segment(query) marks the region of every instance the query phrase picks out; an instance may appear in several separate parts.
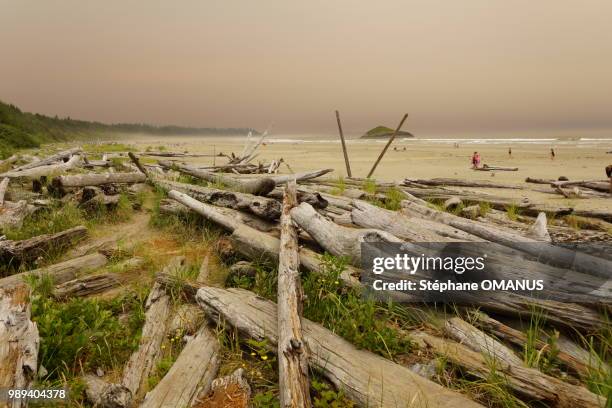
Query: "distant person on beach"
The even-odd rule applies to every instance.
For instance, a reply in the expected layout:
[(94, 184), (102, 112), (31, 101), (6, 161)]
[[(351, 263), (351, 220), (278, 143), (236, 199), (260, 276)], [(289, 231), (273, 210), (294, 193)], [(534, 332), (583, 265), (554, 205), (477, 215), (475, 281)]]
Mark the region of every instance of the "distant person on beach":
[(508, 150), (509, 159), (510, 158), (512, 158), (512, 151), (511, 146)]
[(554, 160), (556, 155), (554, 150), (552, 147), (550, 150), (550, 154), (551, 160)]
[(480, 155), (478, 152), (474, 152), (472, 158), (472, 164), (474, 169), (480, 167)]
[(608, 165), (605, 169), (606, 174), (609, 179), (610, 183), (610, 192), (612, 195), (612, 164), (610, 165)]

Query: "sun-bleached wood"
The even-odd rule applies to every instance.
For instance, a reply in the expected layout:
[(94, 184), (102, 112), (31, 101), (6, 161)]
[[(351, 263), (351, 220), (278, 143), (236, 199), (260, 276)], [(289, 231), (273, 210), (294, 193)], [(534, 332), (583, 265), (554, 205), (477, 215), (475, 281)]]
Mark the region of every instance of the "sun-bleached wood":
[(131, 172), (127, 173), (91, 173), (75, 175), (67, 175), (55, 177), (52, 181), (53, 185), (58, 188), (66, 188), (92, 186), (96, 186), (110, 184), (141, 183), (146, 180), (146, 176), (140, 172)]
[(97, 408), (127, 408), (131, 406), (132, 398), (131, 392), (127, 388), (122, 385), (107, 382), (93, 374), (87, 374), (82, 377), (85, 387), (85, 393), (88, 400)]
[(197, 396), (208, 392), (212, 382), (216, 377), (220, 365), (219, 354), (220, 346), (217, 338), (210, 328), (203, 324), (198, 332), (190, 338), (171, 368), (153, 390), (148, 393), (140, 407), (144, 408), (181, 407), (189, 407), (193, 399)]
[[(8, 289), (0, 288), (0, 389), (6, 390), (11, 389), (29, 389), (32, 385), (37, 376), (38, 367), (37, 363), (39, 346), (39, 334), (36, 324), (31, 321), (30, 290), (25, 284)], [(9, 407), (14, 408), (19, 408), (28, 406), (24, 399), (15, 399)]]
[[(360, 406), (391, 408), (405, 406), (407, 402), (416, 407), (480, 407), (481, 405), (458, 393), (445, 388), (419, 376), (405, 367), (367, 351), (358, 349), (348, 342), (316, 323), (303, 319), (303, 333), (311, 352), (309, 363), (311, 368), (318, 371)], [(240, 332), (259, 341), (266, 340), (273, 346), (277, 345), (278, 336), (277, 325), (277, 305), (258, 296), (251, 292), (237, 288), (227, 289), (204, 287), (199, 289), (196, 296), (198, 304), (204, 308), (208, 317), (212, 322), (223, 319)]]
[(286, 186), (280, 223), (281, 227), (280, 246), (278, 269), (278, 288), (277, 292), (278, 316), (278, 345), (277, 350), (279, 366), (279, 397), (281, 407), (302, 408), (310, 408), (310, 385), (308, 373), (308, 347), (303, 338), (301, 321), (303, 294), (301, 285), (299, 268), (300, 264), (298, 249), (298, 234), (293, 224), (290, 212), (297, 204), (296, 182), (289, 182)]

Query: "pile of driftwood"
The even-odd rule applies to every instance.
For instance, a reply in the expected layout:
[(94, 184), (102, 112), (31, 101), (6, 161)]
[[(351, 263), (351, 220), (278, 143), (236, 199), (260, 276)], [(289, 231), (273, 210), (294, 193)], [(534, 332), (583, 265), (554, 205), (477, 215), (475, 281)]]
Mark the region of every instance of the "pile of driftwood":
[[(376, 183), (376, 193), (363, 191), (364, 180), (348, 179), (340, 190), (334, 180), (322, 178), (330, 169), (285, 175), (271, 174), (238, 176), (186, 164), (162, 161), (156, 166), (142, 164), (132, 153), (133, 171), (82, 172), (86, 166), (77, 149), (38, 162), (40, 166), (16, 168), (1, 176), (11, 180), (37, 180), (47, 191), (46, 199), (75, 199), (83, 206), (95, 199), (96, 205), (112, 205), (114, 195), (147, 182), (167, 191), (168, 198), (159, 204), (162, 214), (198, 214), (226, 231), (233, 251), (249, 261), (270, 260), (278, 265), (278, 296), (276, 304), (245, 290), (207, 286), (207, 260), (194, 283), (177, 279), (185, 259), (176, 258), (160, 271), (145, 304), (145, 321), (139, 346), (125, 365), (121, 379), (112, 384), (93, 374), (84, 375), (88, 399), (98, 407), (127, 407), (137, 403), (144, 407), (203, 406), (216, 395), (228, 395), (230, 388), (247, 407), (251, 390), (240, 369), (226, 377), (217, 377), (221, 362), (219, 341), (212, 328), (223, 321), (245, 336), (268, 342), (278, 355), (280, 406), (311, 407), (309, 369), (315, 369), (359, 406), (394, 407), (400, 406), (473, 407), (482, 406), (465, 395), (434, 382), (432, 374), (421, 365), (405, 365), (359, 349), (331, 331), (301, 316), (303, 298), (299, 271), (325, 275), (320, 256), (325, 252), (350, 260), (340, 278), (344, 286), (361, 289), (361, 242), (411, 243), (416, 254), (421, 254), (420, 242), (488, 242), (496, 247), (495, 259), (509, 279), (540, 279), (554, 287), (537, 299), (512, 293), (493, 292), (475, 299), (467, 296), (458, 306), (460, 317), (445, 318), (442, 331), (426, 326), (409, 334), (416, 345), (432, 364), (439, 355), (461, 369), (467, 377), (487, 380), (496, 375), (503, 375), (510, 391), (525, 402), (560, 407), (602, 407), (604, 398), (585, 388), (579, 379), (602, 366), (575, 338), (564, 333), (591, 334), (608, 324), (601, 311), (610, 311), (612, 260), (557, 244), (558, 228), (547, 225), (545, 213), (559, 215), (576, 213), (571, 209), (546, 210), (537, 204), (524, 202), (518, 225), (499, 221), (499, 210), (511, 205), (508, 201), (479, 193), (460, 192), (447, 186), (473, 187), (451, 181), (405, 180), (402, 184)], [(29, 388), (37, 375), (38, 331), (30, 319), (28, 292), (23, 285), (23, 274), (0, 279), (0, 344), (11, 344), (10, 348), (0, 347), (0, 387)], [(515, 318), (527, 319), (543, 310), (548, 324), (560, 330), (557, 356), (567, 376), (566, 381), (527, 366), (517, 352), (528, 342), (525, 334), (510, 323)], [(52, 275), (56, 286), (54, 294), (58, 299), (106, 291), (121, 284), (123, 277), (112, 274), (76, 276), (77, 271), (105, 265), (108, 256), (98, 252), (28, 273)], [(196, 316), (202, 309), (209, 324), (196, 324), (176, 361), (159, 383), (145, 395), (145, 382), (161, 359), (161, 342), (185, 316)], [(30, 262), (44, 252), (44, 246), (64, 242), (85, 234), (83, 226), (58, 234), (19, 242), (0, 240), (0, 258), (16, 262)], [(179, 311), (171, 308), (169, 289), (176, 290), (178, 284), (192, 304)], [(229, 163), (238, 167), (251, 161), (262, 137)], [(403, 195), (398, 212), (373, 205), (390, 201), (392, 188)], [(435, 208), (423, 199), (442, 199), (447, 209), (464, 207), (455, 214)], [(609, 218), (588, 214), (588, 218), (603, 231)], [(242, 262), (230, 268), (237, 273), (249, 273), (250, 264)], [(197, 185), (179, 182), (180, 173), (203, 181)], [(394, 299), (403, 302), (419, 302), (398, 291)], [(485, 214), (473, 205), (486, 202), (494, 209)], [(41, 193), (32, 193), (26, 207), (41, 198)], [(542, 354), (549, 345), (544, 338), (537, 344)], [(576, 285), (590, 296), (576, 296)], [(464, 246), (465, 256), (474, 256), (469, 246)]]

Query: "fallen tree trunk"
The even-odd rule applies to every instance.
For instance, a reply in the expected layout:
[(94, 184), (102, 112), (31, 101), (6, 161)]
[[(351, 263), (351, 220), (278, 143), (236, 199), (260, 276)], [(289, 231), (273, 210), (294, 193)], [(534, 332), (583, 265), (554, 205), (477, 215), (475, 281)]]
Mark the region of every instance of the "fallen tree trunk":
[(296, 182), (299, 182), (313, 179), (334, 171), (334, 169), (320, 169), (322, 170), (317, 170), (285, 175), (268, 176), (266, 177), (271, 179), (278, 185), (285, 184), (293, 180), (296, 180)]
[[(216, 208), (200, 202), (179, 192), (174, 191), (170, 191), (168, 196), (180, 198), (182, 203), (207, 219), (221, 226), (232, 233), (230, 238), (235, 249), (243, 255), (250, 259), (257, 260), (266, 258), (278, 263), (278, 257), (280, 245), (279, 239), (250, 227), (240, 223), (238, 219), (228, 216), (224, 214)], [(305, 248), (300, 248), (300, 262), (302, 266), (308, 270), (318, 273), (325, 273), (325, 269), (321, 262), (320, 255), (312, 251)], [(350, 287), (360, 286), (359, 282), (357, 278), (360, 274), (360, 271), (352, 267), (347, 267), (340, 277)]]
[(69, 281), (56, 286), (53, 292), (53, 296), (57, 299), (64, 300), (73, 297), (84, 297), (95, 294), (100, 293), (119, 286), (123, 282), (120, 275), (112, 273), (102, 273), (104, 274), (99, 274), (87, 276)]
[(10, 288), (24, 283), (24, 277), (41, 277), (46, 276), (50, 277), (55, 285), (61, 284), (77, 278), (77, 273), (81, 273), (97, 269), (107, 264), (108, 260), (107, 257), (99, 253), (94, 253), (73, 259), (55, 264), (42, 268), (16, 274), (0, 279), (0, 288)]
[[(36, 324), (31, 321), (30, 289), (24, 285), (8, 289), (0, 288), (0, 388), (5, 393), (8, 389), (21, 390), (30, 389), (37, 376), (38, 368), (39, 334)], [(27, 399), (13, 399), (12, 403), (5, 406), (15, 408), (27, 406)], [(6, 394), (2, 397), (7, 398)]]
[(394, 242), (398, 243), (402, 241), (396, 237), (386, 232), (373, 229), (364, 229), (358, 230), (338, 225), (325, 219), (319, 214), (308, 203), (303, 203), (291, 210), (291, 216), (295, 223), (307, 232), (321, 246), (332, 254), (338, 256), (347, 256), (353, 265), (360, 266), (361, 262), (361, 242)]
[[(145, 303), (145, 323), (144, 323), (138, 349), (133, 353), (125, 366), (121, 383), (130, 390), (135, 399), (139, 398), (141, 388), (162, 357), (161, 345), (167, 330), (168, 320), (170, 315), (171, 305), (170, 298), (165, 289), (161, 284), (155, 283)], [(163, 271), (167, 273), (173, 267), (175, 263), (180, 263), (180, 258), (174, 258), (169, 265)]]
[(10, 178), (37, 178), (66, 171), (77, 166), (80, 162), (80, 156), (75, 155), (70, 158), (67, 162), (62, 162), (62, 163), (39, 166), (18, 171), (14, 170), (0, 175)]
[(603, 406), (604, 399), (583, 387), (570, 384), (556, 378), (545, 375), (536, 369), (524, 367), (520, 365), (510, 365), (502, 362), (498, 362), (492, 365), (483, 354), (472, 350), (465, 346), (450, 340), (432, 336), (424, 332), (412, 332), (411, 338), (421, 343), (427, 348), (447, 359), (454, 364), (464, 368), (472, 375), (487, 380), (493, 374), (502, 375), (510, 388), (517, 394), (524, 397), (529, 401), (539, 401), (551, 403), (554, 407), (574, 407), (597, 408)]
[(0, 259), (8, 265), (18, 265), (22, 263), (27, 263), (35, 261), (38, 257), (46, 255), (49, 250), (57, 250), (60, 248), (66, 247), (87, 235), (87, 229), (83, 226), (79, 226), (54, 234), (45, 234), (28, 239), (19, 241), (0, 241)]
[(271, 178), (244, 179), (240, 179), (222, 175), (223, 174), (213, 173), (190, 166), (184, 165), (178, 165), (162, 161), (158, 163), (166, 168), (174, 168), (183, 173), (202, 179), (211, 183), (219, 183), (224, 185), (235, 191), (262, 196), (264, 196), (275, 188), (276, 184)]
[(0, 208), (2, 208), (4, 204), (6, 191), (7, 191), (10, 180), (7, 176), (0, 183)]
[(503, 184), (487, 182), (488, 181), (471, 181), (459, 179), (447, 178), (436, 178), (432, 179), (405, 179), (403, 183), (409, 185), (415, 183), (420, 185), (435, 186), (452, 186), (465, 187), (488, 188), (517, 189), (522, 189), (522, 187), (514, 185)]
[(310, 385), (308, 373), (308, 348), (303, 339), (301, 318), (303, 297), (299, 272), (298, 234), (292, 223), (290, 212), (297, 204), (296, 182), (290, 182), (286, 187), (281, 218), (281, 230), (278, 272), (278, 346), (277, 351), (279, 363), (279, 398), (281, 407), (310, 408)]
[(473, 169), (473, 170), (482, 171), (518, 171), (518, 167), (511, 167), (493, 166), (485, 164), (484, 163), (483, 167), (478, 167)]
[(414, 214), (446, 224), (482, 238), (525, 253), (530, 255), (541, 262), (599, 277), (608, 278), (612, 277), (612, 263), (604, 259), (541, 242), (536, 245), (528, 245), (539, 241), (521, 235), (502, 230), (470, 220), (458, 217), (451, 214), (438, 211), (425, 206), (416, 201), (410, 199), (402, 201), (402, 207)]
[(73, 156), (77, 155), (83, 151), (80, 147), (78, 147), (63, 151), (58, 153), (41, 160), (23, 165), (12, 170), (15, 172), (17, 172), (38, 167), (49, 165), (59, 161), (64, 161), (69, 159)]
[(189, 407), (196, 396), (207, 392), (216, 376), (220, 365), (219, 356), (220, 345), (216, 336), (205, 324), (200, 329), (187, 343), (170, 369), (154, 389), (147, 393), (145, 398), (140, 407), (145, 408), (180, 407)]
[[(523, 349), (528, 342), (527, 335), (523, 332), (508, 326), (480, 312), (474, 312), (471, 315), (475, 324), (482, 329), (492, 334), (496, 337)], [(589, 358), (582, 358), (572, 354), (568, 353), (560, 347), (559, 343), (557, 343), (558, 350), (555, 355), (557, 359), (574, 372), (581, 375), (588, 373), (590, 367), (594, 367)], [(537, 339), (535, 341), (535, 347), (540, 350), (543, 350), (549, 346), (547, 342)]]
[(0, 206), (0, 232), (5, 229), (12, 228), (21, 228), (22, 224), (25, 219), (30, 213), (27, 201), (23, 200), (17, 202), (5, 202), (3, 206)]
[(554, 188), (559, 188), (572, 186), (576, 186), (586, 188), (597, 191), (606, 193), (610, 193), (610, 186), (609, 181), (591, 180), (584, 180), (580, 181), (553, 181), (549, 184)]
[(8, 158), (3, 160), (0, 160), (0, 167), (1, 167), (15, 163), (20, 158), (16, 155), (13, 155)]
[(141, 183), (145, 181), (146, 177), (143, 173), (137, 172), (132, 172), (128, 173), (94, 173), (55, 177), (52, 181), (52, 186), (58, 189), (91, 186), (97, 186), (109, 184)]
[[(413, 406), (442, 407), (480, 407), (479, 404), (456, 392), (452, 391), (419, 376), (407, 368), (372, 353), (359, 349), (316, 323), (303, 318), (303, 327), (304, 337), (312, 353), (309, 363), (312, 369), (320, 372), (349, 398), (361, 406), (378, 407), (396, 407), (405, 405), (408, 400)], [(277, 308), (275, 304), (245, 290), (204, 287), (197, 291), (197, 301), (211, 321), (215, 322), (223, 319), (245, 336), (249, 336), (259, 341), (267, 340), (271, 346), (277, 345)]]
[(190, 196), (201, 202), (208, 203), (217, 206), (231, 208), (237, 210), (249, 212), (267, 220), (276, 220), (280, 217), (281, 207), (279, 202), (273, 199), (244, 193), (223, 190), (169, 181), (156, 180), (155, 183), (161, 187), (168, 190), (177, 190)]
[(363, 228), (372, 228), (382, 230), (392, 234), (397, 237), (410, 242), (446, 242), (459, 241), (463, 242), (474, 241), (474, 242), (483, 241), (482, 239), (456, 228), (453, 228), (441, 223), (435, 223), (431, 221), (413, 217), (409, 217), (399, 212), (392, 211), (381, 208), (360, 200), (353, 200), (350, 215), (353, 223)]

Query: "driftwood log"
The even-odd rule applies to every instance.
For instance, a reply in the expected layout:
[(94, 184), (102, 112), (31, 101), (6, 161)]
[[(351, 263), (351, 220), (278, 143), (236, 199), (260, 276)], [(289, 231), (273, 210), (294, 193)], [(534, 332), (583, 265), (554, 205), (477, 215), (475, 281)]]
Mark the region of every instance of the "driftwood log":
[(75, 147), (58, 153), (41, 160), (31, 162), (13, 169), (16, 172), (43, 166), (49, 165), (59, 161), (65, 161), (71, 158), (72, 156), (80, 154), (83, 150), (79, 147)]
[(93, 253), (42, 268), (16, 274), (0, 279), (0, 288), (10, 288), (24, 283), (24, 278), (29, 277), (39, 277), (48, 276), (52, 279), (54, 284), (58, 285), (71, 280), (76, 279), (78, 273), (82, 273), (100, 268), (107, 264), (108, 260), (105, 255), (98, 253)]
[(187, 184), (169, 181), (156, 180), (155, 183), (164, 189), (171, 190), (173, 189), (185, 193), (199, 201), (221, 207), (231, 208), (237, 210), (248, 212), (268, 220), (277, 220), (280, 216), (280, 212), (281, 206), (279, 202), (273, 199), (249, 194)]
[(503, 376), (510, 389), (520, 396), (529, 401), (539, 401), (549, 403), (556, 407), (574, 407), (597, 408), (603, 406), (603, 397), (599, 396), (580, 386), (574, 385), (553, 377), (548, 376), (533, 368), (528, 368), (521, 365), (513, 365), (498, 361), (491, 362), (490, 357), (479, 352), (474, 351), (467, 346), (448, 339), (436, 337), (424, 332), (412, 332), (411, 338), (454, 364), (464, 368), (470, 374), (479, 378), (488, 379), (493, 372)]
[[(236, 218), (225, 215), (217, 208), (200, 202), (186, 195), (176, 191), (170, 191), (168, 195), (204, 217), (229, 231), (233, 247), (244, 256), (253, 260), (260, 260), (265, 259), (278, 262), (280, 243), (279, 239), (243, 224)], [(321, 262), (319, 254), (305, 248), (300, 248), (300, 265), (306, 269), (318, 273), (325, 273), (325, 269)], [(360, 271), (352, 267), (347, 267), (340, 277), (345, 284), (352, 287), (359, 287), (360, 283), (356, 277), (360, 275)]]
[(154, 389), (149, 392), (140, 406), (142, 408), (183, 407), (189, 407), (196, 396), (209, 391), (212, 382), (216, 377), (220, 363), (218, 354), (220, 347), (217, 337), (205, 324), (200, 329), (187, 343), (170, 369)]
[(167, 330), (167, 324), (171, 306), (169, 297), (165, 290), (160, 284), (155, 283), (146, 301), (145, 308), (145, 320), (138, 349), (132, 354), (125, 367), (123, 374), (122, 384), (131, 391), (132, 395), (137, 399), (140, 394), (140, 389), (153, 370), (161, 359), (162, 355), (161, 345)]
[[(481, 407), (479, 404), (456, 392), (452, 391), (419, 376), (407, 368), (372, 353), (359, 349), (316, 323), (302, 319), (305, 340), (311, 350), (310, 367), (320, 372), (349, 398), (361, 406), (378, 407), (393, 407), (404, 406), (408, 400), (413, 406), (442, 407)], [(223, 319), (243, 334), (260, 341), (267, 340), (271, 346), (277, 345), (278, 338), (277, 323), (277, 305), (243, 289), (226, 289), (203, 287), (197, 291), (197, 303), (206, 310), (206, 315), (214, 322)]]
[(80, 162), (80, 156), (76, 155), (70, 158), (67, 162), (63, 162), (56, 164), (51, 164), (34, 167), (18, 171), (14, 170), (0, 175), (11, 178), (37, 178), (66, 171), (77, 166)]
[(308, 233), (318, 243), (326, 250), (332, 254), (338, 256), (347, 256), (352, 264), (357, 266), (361, 266), (361, 243), (366, 242), (393, 242), (398, 243), (402, 241), (388, 232), (374, 229), (360, 229), (358, 230), (338, 225), (326, 219), (315, 211), (313, 207), (306, 203), (303, 203), (291, 210), (291, 216), (295, 223)]
[(202, 170), (191, 166), (181, 165), (160, 161), (159, 163), (162, 167), (169, 168), (173, 168), (181, 172), (212, 183), (219, 183), (226, 186), (231, 189), (239, 192), (257, 195), (264, 196), (275, 188), (276, 184), (271, 178), (261, 178), (244, 180)]
[(298, 249), (298, 234), (292, 223), (290, 212), (297, 204), (296, 182), (289, 182), (286, 188), (281, 219), (281, 229), (278, 271), (278, 346), (277, 350), (279, 365), (280, 407), (305, 408), (310, 408), (310, 385), (308, 373), (308, 348), (303, 337), (301, 319), (303, 296), (301, 285), (299, 269), (300, 263)]
[(612, 263), (604, 259), (541, 242), (536, 245), (528, 245), (537, 241), (515, 233), (501, 230), (497, 228), (436, 210), (423, 205), (418, 201), (410, 199), (402, 201), (402, 207), (411, 214), (446, 224), (482, 238), (525, 253), (530, 255), (541, 262), (545, 262), (566, 269), (573, 269), (579, 272), (605, 278), (612, 276)]
[(459, 179), (447, 178), (436, 178), (432, 179), (405, 179), (403, 184), (409, 185), (414, 184), (430, 186), (450, 186), (465, 187), (488, 188), (517, 189), (522, 189), (522, 187), (513, 185), (494, 183), (486, 181), (471, 181)]
[(54, 177), (52, 181), (52, 186), (58, 189), (91, 186), (97, 186), (110, 184), (140, 183), (145, 181), (146, 177), (143, 173), (137, 172), (132, 172), (128, 173), (94, 173)]
[(0, 183), (0, 208), (2, 208), (4, 204), (5, 200), (5, 196), (7, 191), (10, 180), (8, 177), (4, 177)]
[(46, 255), (50, 249), (56, 249), (68, 246), (87, 235), (87, 229), (83, 226), (79, 226), (54, 234), (45, 234), (28, 239), (19, 241), (14, 241), (8, 240), (4, 241), (0, 241), (0, 260), (6, 264), (17, 265), (35, 261), (38, 257)]
[[(27, 286), (23, 285), (7, 289), (0, 288), (0, 388), (5, 392), (9, 389), (29, 389), (32, 385), (37, 376), (38, 368), (39, 333), (36, 324), (31, 321), (30, 290)], [(9, 406), (13, 408), (28, 406), (26, 400), (17, 399)]]

